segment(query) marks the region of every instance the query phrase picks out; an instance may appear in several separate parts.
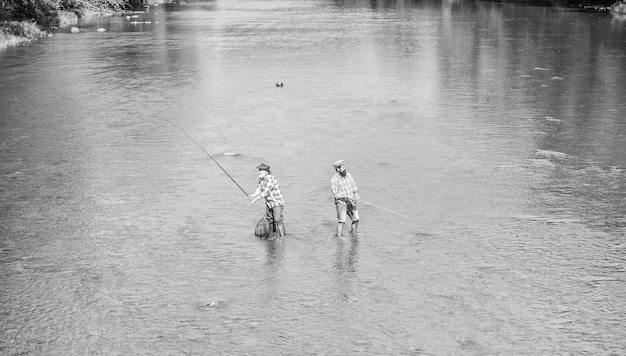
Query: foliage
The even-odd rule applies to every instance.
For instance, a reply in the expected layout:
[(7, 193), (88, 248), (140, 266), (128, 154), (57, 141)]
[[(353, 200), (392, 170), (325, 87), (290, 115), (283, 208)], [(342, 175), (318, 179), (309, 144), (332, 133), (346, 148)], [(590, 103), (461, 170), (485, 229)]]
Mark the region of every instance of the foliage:
[(101, 13), (118, 12), (127, 9), (128, 5), (128, 0), (0, 0), (0, 21), (34, 21), (42, 27), (47, 28), (58, 25), (57, 10), (77, 11), (77, 13)]
[(33, 21), (45, 28), (51, 27), (57, 24), (56, 8), (51, 4), (49, 0), (0, 0), (0, 21)]
[(626, 1), (619, 1), (611, 5), (611, 13), (615, 15), (626, 15)]
[(12, 21), (8, 22), (2, 22), (0, 28), (0, 36), (15, 36), (28, 38), (33, 39), (42, 35), (43, 31), (34, 23), (30, 22), (23, 22)]
[(55, 4), (56, 9), (71, 10), (80, 10), (88, 12), (102, 13), (124, 11), (128, 6), (128, 1), (124, 0), (47, 0)]
[(0, 50), (10, 45), (15, 45), (25, 41), (34, 39), (42, 36), (46, 34), (46, 32), (42, 31), (38, 25), (30, 21), (21, 22), (13, 21), (0, 21)]

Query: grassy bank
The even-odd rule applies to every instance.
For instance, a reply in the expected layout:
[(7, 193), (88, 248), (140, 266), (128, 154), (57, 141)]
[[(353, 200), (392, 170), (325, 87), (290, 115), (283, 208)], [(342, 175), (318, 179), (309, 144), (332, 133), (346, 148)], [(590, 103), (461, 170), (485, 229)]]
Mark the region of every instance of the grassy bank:
[(37, 24), (29, 21), (2, 21), (0, 24), (0, 50), (4, 49), (9, 46), (18, 44), (36, 39), (43, 36), (47, 35), (47, 32), (42, 30)]

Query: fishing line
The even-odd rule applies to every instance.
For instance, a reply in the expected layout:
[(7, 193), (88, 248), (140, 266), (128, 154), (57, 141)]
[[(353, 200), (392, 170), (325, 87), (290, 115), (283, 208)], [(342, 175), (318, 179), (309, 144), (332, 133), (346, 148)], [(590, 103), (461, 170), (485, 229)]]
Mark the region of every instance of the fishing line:
[(391, 213), (402, 217), (411, 221), (415, 221), (414, 220), (406, 216), (396, 212), (390, 210), (368, 202), (363, 200), (364, 199), (359, 199), (359, 202), (361, 202), (372, 206), (386, 211)]
[(239, 187), (244, 194), (248, 197), (248, 194), (228, 173), (208, 152), (191, 136), (184, 130), (178, 125), (166, 119), (161, 119), (167, 122), (176, 127), (182, 132), (198, 146), (221, 170)]

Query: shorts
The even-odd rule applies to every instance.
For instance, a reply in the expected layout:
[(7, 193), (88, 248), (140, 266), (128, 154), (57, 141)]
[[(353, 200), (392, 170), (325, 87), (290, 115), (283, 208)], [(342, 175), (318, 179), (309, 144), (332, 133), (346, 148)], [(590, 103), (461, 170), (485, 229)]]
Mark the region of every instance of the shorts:
[(346, 216), (350, 218), (353, 222), (359, 220), (359, 216), (357, 208), (355, 204), (349, 203), (342, 199), (337, 199), (335, 202), (337, 212), (337, 216), (338, 222), (342, 223), (346, 223)]

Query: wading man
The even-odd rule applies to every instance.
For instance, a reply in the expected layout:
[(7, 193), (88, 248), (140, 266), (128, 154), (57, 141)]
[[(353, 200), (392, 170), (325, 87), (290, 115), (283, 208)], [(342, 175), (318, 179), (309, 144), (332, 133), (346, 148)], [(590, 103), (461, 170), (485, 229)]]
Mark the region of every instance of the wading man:
[(337, 229), (337, 236), (341, 238), (347, 215), (352, 221), (350, 233), (356, 233), (357, 231), (359, 220), (359, 216), (356, 204), (359, 199), (357, 192), (357, 185), (349, 172), (347, 172), (345, 167), (346, 163), (344, 160), (338, 160), (333, 165), (336, 172), (331, 179), (331, 189), (334, 196), (338, 222)]
[(264, 198), (266, 202), (266, 217), (275, 231), (277, 232), (279, 236), (283, 236), (285, 232), (283, 221), (283, 214), (284, 200), (277, 182), (275, 178), (271, 173), (269, 166), (262, 163), (256, 168), (259, 170), (259, 182), (258, 186), (253, 194), (249, 195), (252, 205), (259, 199)]

